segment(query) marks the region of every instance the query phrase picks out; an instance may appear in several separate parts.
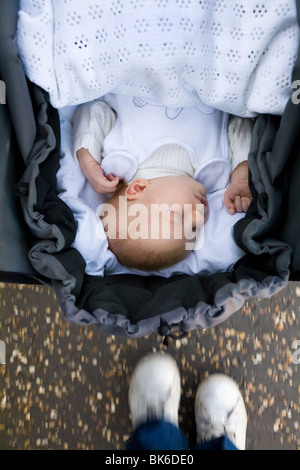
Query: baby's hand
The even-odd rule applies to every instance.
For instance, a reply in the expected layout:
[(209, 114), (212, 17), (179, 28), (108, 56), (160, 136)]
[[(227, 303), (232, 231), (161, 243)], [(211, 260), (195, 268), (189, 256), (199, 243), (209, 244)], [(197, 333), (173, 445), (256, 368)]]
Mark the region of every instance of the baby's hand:
[(105, 176), (101, 167), (97, 161), (95, 160), (87, 149), (83, 148), (77, 151), (77, 157), (81, 168), (84, 174), (96, 192), (100, 194), (110, 194), (115, 192), (118, 188), (119, 182), (119, 178), (111, 174), (107, 177)]
[(231, 215), (233, 215), (237, 212), (247, 212), (252, 200), (252, 195), (249, 187), (248, 172), (248, 162), (245, 161), (236, 167), (231, 176), (231, 183), (225, 193), (224, 200), (225, 207), (227, 207)]

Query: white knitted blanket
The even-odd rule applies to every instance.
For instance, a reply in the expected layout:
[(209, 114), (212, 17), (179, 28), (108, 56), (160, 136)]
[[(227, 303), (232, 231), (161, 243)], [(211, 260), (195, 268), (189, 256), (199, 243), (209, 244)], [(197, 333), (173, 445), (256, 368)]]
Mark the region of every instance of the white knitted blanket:
[(299, 37), (295, 0), (101, 0), (20, 0), (20, 7), (17, 40), (18, 47), (28, 78), (50, 93), (52, 104), (57, 108), (90, 101), (110, 92), (149, 98), (170, 107), (196, 106), (200, 99), (208, 105), (236, 115), (252, 117), (258, 113), (282, 114), (292, 92), (291, 75), (298, 51)]

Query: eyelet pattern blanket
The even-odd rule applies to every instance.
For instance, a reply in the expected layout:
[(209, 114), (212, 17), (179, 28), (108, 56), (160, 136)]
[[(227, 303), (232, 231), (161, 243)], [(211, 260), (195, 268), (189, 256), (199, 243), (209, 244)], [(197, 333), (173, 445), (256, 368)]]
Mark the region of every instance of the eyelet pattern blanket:
[(252, 117), (259, 113), (282, 114), (292, 91), (291, 77), (298, 50), (299, 34), (295, 0), (274, 0), (270, 1), (252, 0), (134, 0), (71, 0), (21, 0), (16, 41), (28, 78), (49, 92), (52, 104), (58, 108), (90, 101), (111, 92), (148, 98), (170, 107), (197, 106), (199, 99), (208, 105), (236, 115)]

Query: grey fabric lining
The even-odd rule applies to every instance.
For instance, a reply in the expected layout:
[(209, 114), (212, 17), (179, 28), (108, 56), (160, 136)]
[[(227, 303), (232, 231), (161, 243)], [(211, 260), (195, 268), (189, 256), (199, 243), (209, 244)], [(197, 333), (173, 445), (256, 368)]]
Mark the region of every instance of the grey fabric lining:
[[(18, 57), (18, 52), (14, 42), (14, 38), (17, 25), (18, 11), (19, 4), (18, 0), (0, 0), (1, 21), (0, 28), (0, 74), (6, 85), (7, 101), (14, 124), (16, 136), (24, 159), (27, 157), (33, 145), (36, 133), (36, 128), (34, 114), (22, 64)], [(19, 113), (19, 109), (26, 109), (26, 114)]]
[(215, 305), (209, 305), (201, 302), (192, 309), (188, 311), (183, 308), (167, 312), (165, 314), (152, 317), (152, 318), (139, 321), (138, 324), (132, 324), (129, 319), (121, 315), (113, 315), (108, 312), (101, 309), (96, 309), (92, 314), (82, 309), (77, 309), (75, 305), (72, 296), (68, 298), (61, 288), (61, 284), (56, 282), (53, 284), (67, 319), (71, 322), (84, 325), (89, 324), (93, 324), (98, 326), (104, 331), (113, 334), (130, 338), (138, 338), (146, 336), (153, 333), (158, 330), (162, 324), (168, 326), (164, 333), (171, 332), (173, 326), (178, 326), (181, 332), (188, 332), (199, 328), (204, 329), (215, 327), (225, 321), (242, 307), (247, 299), (256, 297), (265, 298), (271, 297), (284, 288), (288, 280), (289, 272), (287, 269), (285, 275), (282, 279), (278, 277), (272, 276), (266, 278), (262, 284), (252, 279), (245, 279), (236, 284), (230, 284), (218, 291), (215, 300)]

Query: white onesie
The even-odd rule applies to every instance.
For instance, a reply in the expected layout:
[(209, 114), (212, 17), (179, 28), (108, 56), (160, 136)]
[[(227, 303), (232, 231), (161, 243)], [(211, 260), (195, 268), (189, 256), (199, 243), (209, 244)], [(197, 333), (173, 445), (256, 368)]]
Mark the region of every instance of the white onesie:
[[(191, 165), (192, 176), (203, 184), (209, 193), (227, 186), (232, 169), (229, 161), (227, 132), (228, 114), (222, 112), (204, 105), (197, 107), (175, 109), (157, 105), (140, 98), (109, 94), (100, 101), (96, 101), (79, 107), (74, 116), (73, 129), (73, 150), (75, 160), (77, 150), (85, 147), (100, 164), (106, 175), (111, 173), (128, 182), (132, 180), (140, 168), (146, 166), (147, 161), (162, 147), (169, 145), (174, 149), (174, 145), (186, 151)], [(168, 167), (158, 167), (154, 177), (162, 177), (173, 173), (171, 168), (177, 168), (185, 163), (183, 157), (178, 161), (176, 154), (167, 156)], [(104, 102), (117, 113), (117, 118), (112, 117)], [(172, 163), (172, 158), (177, 160)]]

